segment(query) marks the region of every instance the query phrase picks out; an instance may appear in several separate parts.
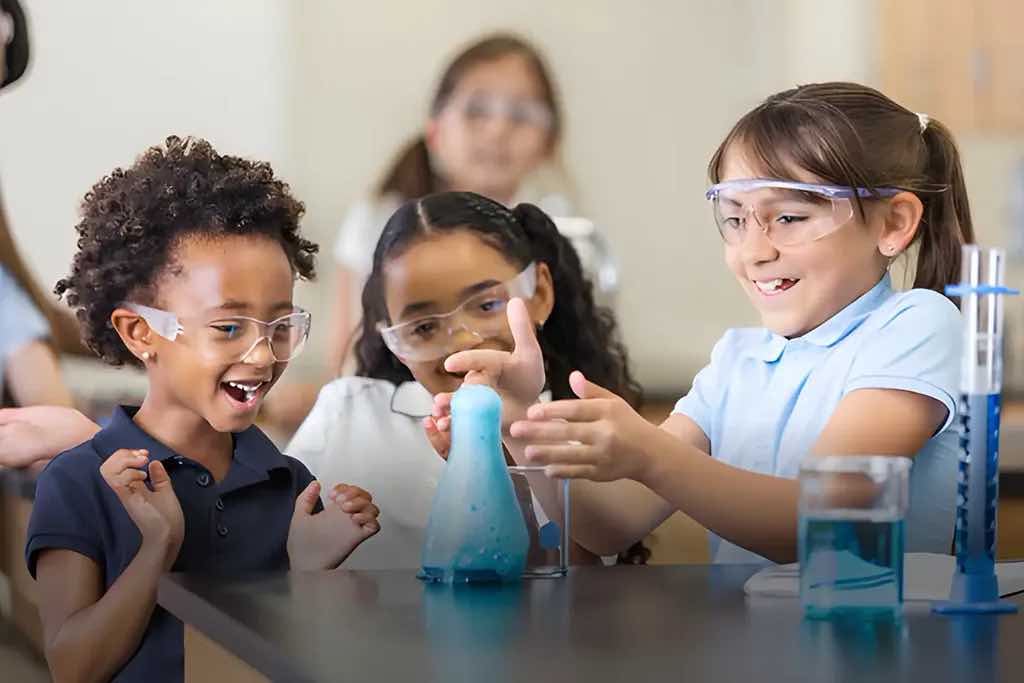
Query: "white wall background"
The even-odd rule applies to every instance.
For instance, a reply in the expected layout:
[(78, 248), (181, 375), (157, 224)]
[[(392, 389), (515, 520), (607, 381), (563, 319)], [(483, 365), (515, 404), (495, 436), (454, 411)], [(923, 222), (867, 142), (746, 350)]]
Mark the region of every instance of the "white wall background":
[[(322, 357), (331, 288), (330, 246), (344, 209), (374, 184), (399, 147), (423, 122), (430, 92), (446, 60), (464, 43), (487, 31), (509, 29), (523, 33), (544, 49), (559, 84), (567, 116), (564, 158), (579, 191), (579, 206), (606, 232), (621, 264), (620, 319), (641, 380), (653, 391), (682, 391), (725, 327), (755, 322), (751, 310), (721, 263), (721, 246), (702, 195), (707, 159), (733, 121), (767, 94), (800, 82), (841, 78), (876, 83), (876, 9), (873, 0), (649, 0), (635, 4), (613, 0), (524, 0), (484, 3), (474, 0), (235, 0), (159, 2), (152, 0), (29, 0), (35, 47), (33, 69), (23, 83), (0, 98), (0, 174), (10, 221), (26, 256), (43, 282), (49, 285), (65, 272), (73, 250), (77, 203), (94, 180), (173, 131), (206, 136), (222, 151), (267, 159), (308, 205), (306, 232), (323, 245), (320, 284), (302, 289), (299, 299), (321, 320), (298, 374)], [(984, 239), (1002, 241), (1007, 170), (1024, 149), (1024, 141), (962, 139), (977, 223)]]

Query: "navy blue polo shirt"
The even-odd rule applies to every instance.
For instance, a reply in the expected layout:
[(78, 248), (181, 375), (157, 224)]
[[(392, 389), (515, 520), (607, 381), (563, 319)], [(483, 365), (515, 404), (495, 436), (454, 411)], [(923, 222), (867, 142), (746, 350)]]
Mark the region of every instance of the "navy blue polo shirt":
[[(27, 535), (26, 560), (33, 578), (39, 553), (46, 549), (69, 549), (93, 559), (103, 571), (107, 591), (137, 554), (142, 536), (117, 497), (101, 476), (99, 466), (118, 449), (148, 449), (150, 458), (163, 462), (183, 511), (186, 529), (182, 546), (171, 572), (239, 574), (289, 569), (286, 545), (296, 497), (314, 478), (302, 463), (281, 453), (256, 426), (234, 435), (234, 454), (225, 480), (217, 484), (206, 467), (175, 453), (143, 431), (132, 420), (137, 408), (119, 407), (108, 425), (90, 440), (56, 457), (38, 476), (36, 494)], [(115, 677), (116, 681), (181, 681), (183, 677), (183, 626), (179, 620), (157, 605), (138, 650)]]

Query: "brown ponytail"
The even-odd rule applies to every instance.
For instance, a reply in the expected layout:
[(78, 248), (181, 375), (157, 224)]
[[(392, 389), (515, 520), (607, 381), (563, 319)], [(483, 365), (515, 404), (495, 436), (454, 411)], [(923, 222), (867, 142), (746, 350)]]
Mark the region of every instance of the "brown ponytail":
[(402, 198), (414, 198), (437, 192), (440, 188), (440, 181), (432, 169), (425, 138), (420, 136), (408, 144), (400, 152), (397, 158), (378, 188), (378, 195), (395, 194)]
[(949, 131), (942, 123), (932, 120), (927, 125), (922, 135), (928, 153), (924, 176), (941, 190), (919, 194), (925, 208), (918, 234), (920, 243), (914, 287), (943, 291), (945, 284), (958, 282), (960, 278), (961, 245), (974, 242), (974, 234), (967, 193), (958, 149)]

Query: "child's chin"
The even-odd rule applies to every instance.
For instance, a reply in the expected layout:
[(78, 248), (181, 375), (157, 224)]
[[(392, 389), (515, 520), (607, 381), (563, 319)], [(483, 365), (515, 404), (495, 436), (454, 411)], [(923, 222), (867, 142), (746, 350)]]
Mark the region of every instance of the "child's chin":
[(253, 425), (259, 412), (259, 408), (247, 414), (226, 414), (222, 412), (218, 412), (207, 416), (207, 421), (213, 429), (219, 432), (239, 432), (244, 431)]
[(802, 329), (801, 322), (793, 319), (792, 316), (776, 315), (767, 314), (762, 316), (762, 325), (771, 332), (780, 336), (788, 338), (792, 338), (802, 335)]

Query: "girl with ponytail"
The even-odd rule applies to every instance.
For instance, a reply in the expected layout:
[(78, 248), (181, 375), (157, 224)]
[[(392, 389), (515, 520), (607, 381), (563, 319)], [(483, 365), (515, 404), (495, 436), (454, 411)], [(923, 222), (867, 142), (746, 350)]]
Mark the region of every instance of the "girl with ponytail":
[(404, 201), (447, 190), (471, 190), (509, 205), (524, 200), (534, 201), (553, 215), (570, 215), (572, 206), (564, 196), (534, 187), (529, 178), (548, 162), (557, 162), (557, 152), (564, 126), (553, 78), (540, 52), (523, 38), (508, 34), (495, 34), (483, 38), (464, 48), (446, 67), (433, 93), (423, 131), (400, 150), (371, 197), (352, 206), (340, 229), (334, 251), (336, 263), (336, 308), (333, 322), (330, 367), (336, 374), (348, 352), (359, 307), (357, 295), (370, 271), (373, 248), (389, 215)]
[[(456, 391), (464, 376), (444, 370), (445, 357), (463, 350), (510, 351), (514, 345), (504, 309), (514, 296), (523, 299), (539, 343), (548, 382), (544, 399), (570, 398), (569, 373), (578, 367), (613, 389), (634, 407), (640, 407), (641, 389), (632, 377), (612, 312), (595, 304), (591, 283), (586, 279), (574, 248), (542, 210), (528, 203), (511, 208), (472, 192), (445, 192), (406, 202), (387, 221), (373, 255), (372, 268), (362, 294), (363, 319), (356, 344), (357, 376), (337, 379), (323, 388), (314, 407), (286, 451), (306, 464), (328, 486), (339, 480), (372, 489), (381, 514), (381, 533), (349, 559), (349, 568), (417, 568), (432, 499), (444, 464), (427, 437), (438, 432), (431, 416), (434, 394)], [(643, 559), (643, 547), (634, 547), (628, 561)], [(576, 560), (594, 559), (591, 554), (577, 553)]]
[[(473, 350), (447, 358), (444, 369), (454, 373), (478, 372), (495, 379), (508, 407), (522, 406), (509, 420), (508, 451), (522, 464), (545, 465), (549, 476), (580, 478), (574, 485), (574, 539), (593, 552), (608, 555), (641, 538), (678, 509), (708, 528), (714, 562), (794, 561), (797, 547), (798, 470), (806, 457), (866, 454), (912, 457), (910, 508), (906, 522), (906, 552), (948, 553), (953, 536), (958, 446), (956, 418), (962, 329), (958, 309), (943, 294), (944, 286), (959, 279), (961, 245), (974, 239), (959, 153), (947, 128), (930, 117), (907, 110), (876, 90), (857, 84), (835, 82), (802, 86), (773, 95), (738, 121), (710, 160), (707, 199), (724, 247), (725, 263), (760, 315), (763, 327), (728, 330), (713, 349), (710, 360), (660, 429), (641, 418), (622, 395), (581, 368), (568, 379), (575, 399), (534, 404), (544, 376), (522, 308), (515, 301), (508, 310), (517, 345), (510, 354), (483, 354)], [(888, 266), (907, 252), (917, 258), (913, 289), (894, 290)], [(436, 398), (435, 415), (445, 414), (448, 396)]]

